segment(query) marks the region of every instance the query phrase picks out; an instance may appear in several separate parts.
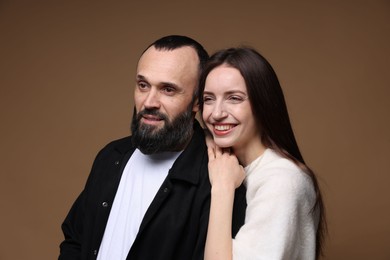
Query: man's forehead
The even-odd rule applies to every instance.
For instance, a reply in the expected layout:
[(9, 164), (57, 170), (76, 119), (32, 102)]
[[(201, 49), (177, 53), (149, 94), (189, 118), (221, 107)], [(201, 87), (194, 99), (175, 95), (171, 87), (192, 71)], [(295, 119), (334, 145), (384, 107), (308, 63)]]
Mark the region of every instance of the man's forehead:
[(156, 49), (153, 45), (144, 52), (140, 58), (138, 65), (144, 62), (157, 62), (157, 61), (170, 63), (168, 62), (176, 62), (182, 65), (190, 65), (199, 64), (199, 59), (195, 49), (189, 46), (185, 46), (170, 50), (166, 49)]
[(161, 80), (165, 80), (169, 81), (174, 78), (178, 79), (184, 77), (194, 78), (195, 81), (198, 74), (199, 66), (199, 60), (195, 50), (191, 47), (187, 46), (172, 50), (157, 50), (152, 46), (142, 55), (139, 61), (137, 68), (137, 76), (141, 75), (146, 78), (158, 78)]

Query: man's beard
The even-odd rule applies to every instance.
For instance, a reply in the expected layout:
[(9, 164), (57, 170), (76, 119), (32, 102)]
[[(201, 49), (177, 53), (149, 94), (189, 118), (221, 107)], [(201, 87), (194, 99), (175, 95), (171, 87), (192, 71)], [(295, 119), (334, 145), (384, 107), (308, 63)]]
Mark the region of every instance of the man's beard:
[[(192, 108), (193, 104), (189, 104), (191, 105), (182, 113), (176, 116), (171, 122), (166, 115), (161, 113), (156, 109), (145, 109), (136, 114), (135, 108), (131, 127), (132, 133), (132, 144), (145, 154), (151, 154), (168, 151), (177, 151), (182, 150), (191, 138), (193, 131), (193, 115)], [(140, 122), (142, 116), (147, 114), (156, 116), (164, 121), (164, 126), (159, 130), (157, 126), (144, 124)]]

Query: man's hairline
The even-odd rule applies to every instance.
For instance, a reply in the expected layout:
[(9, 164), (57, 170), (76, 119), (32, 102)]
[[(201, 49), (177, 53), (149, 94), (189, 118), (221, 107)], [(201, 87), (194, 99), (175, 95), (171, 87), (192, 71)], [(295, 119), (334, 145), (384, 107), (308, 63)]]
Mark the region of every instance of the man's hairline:
[(197, 57), (197, 70), (196, 85), (195, 89), (198, 89), (198, 84), (200, 76), (201, 70), (201, 63), (200, 58), (197, 52), (196, 48), (190, 45), (184, 45), (173, 49), (164, 47), (158, 48), (153, 44), (146, 49), (144, 51), (139, 58), (137, 63), (136, 72), (136, 78), (138, 75), (138, 69), (139, 63), (144, 54), (153, 47), (156, 51), (167, 52), (169, 52), (181, 49), (187, 47), (191, 49), (195, 52), (195, 56)]
[(190, 45), (185, 45), (178, 47), (174, 48), (170, 48), (164, 47), (156, 48), (156, 47), (155, 43), (144, 50), (140, 56), (137, 63), (137, 67), (138, 67), (139, 62), (144, 54), (149, 50), (152, 48), (153, 48), (157, 51), (164, 52), (170, 52), (181, 49), (186, 48), (188, 48), (192, 49), (195, 54), (196, 58), (197, 56), (198, 63), (197, 68), (198, 66), (198, 72), (200, 75), (201, 67), (201, 61), (197, 51), (196, 48)]

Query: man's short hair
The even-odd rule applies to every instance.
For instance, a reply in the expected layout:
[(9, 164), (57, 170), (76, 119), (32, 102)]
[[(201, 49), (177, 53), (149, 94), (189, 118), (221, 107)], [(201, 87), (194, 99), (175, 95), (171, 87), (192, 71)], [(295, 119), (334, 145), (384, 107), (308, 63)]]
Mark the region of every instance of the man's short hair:
[(186, 36), (176, 35), (171, 35), (160, 38), (151, 44), (146, 48), (144, 52), (152, 46), (153, 46), (158, 50), (172, 50), (183, 47), (188, 46), (194, 48), (197, 53), (199, 60), (199, 72), (201, 73), (209, 57), (208, 53), (200, 43), (191, 38)]

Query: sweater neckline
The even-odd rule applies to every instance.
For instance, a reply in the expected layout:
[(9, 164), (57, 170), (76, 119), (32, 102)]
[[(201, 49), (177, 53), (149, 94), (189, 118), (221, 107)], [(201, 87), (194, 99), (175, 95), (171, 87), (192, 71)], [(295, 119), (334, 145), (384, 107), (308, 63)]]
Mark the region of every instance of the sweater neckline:
[(254, 170), (258, 168), (258, 166), (261, 162), (263, 157), (264, 157), (264, 154), (268, 151), (268, 147), (264, 152), (248, 165), (245, 167), (244, 168), (247, 178)]

